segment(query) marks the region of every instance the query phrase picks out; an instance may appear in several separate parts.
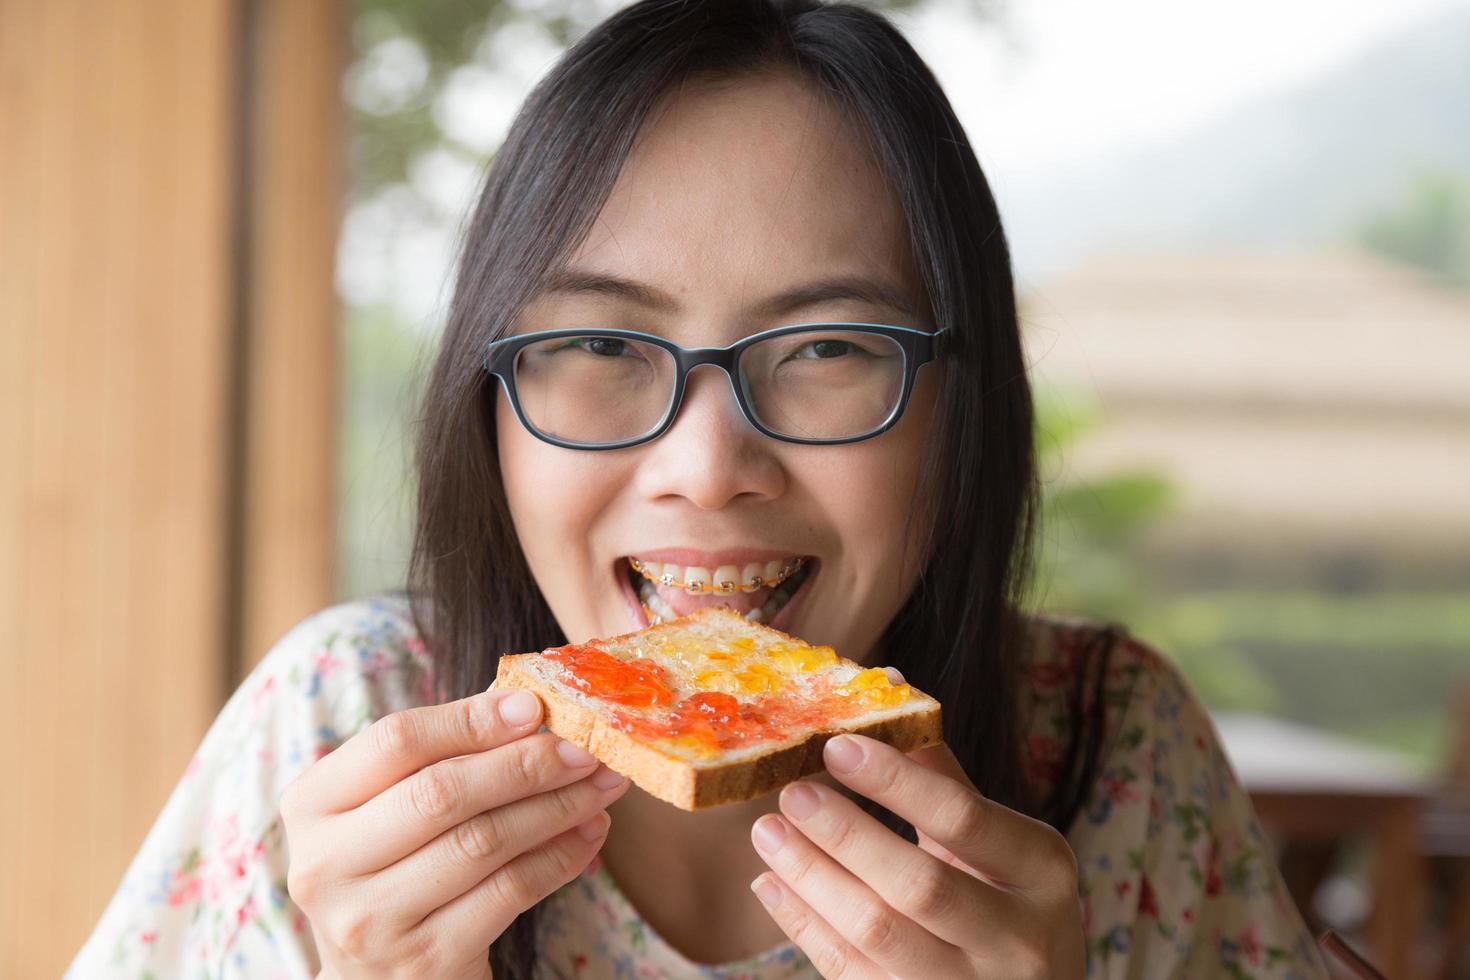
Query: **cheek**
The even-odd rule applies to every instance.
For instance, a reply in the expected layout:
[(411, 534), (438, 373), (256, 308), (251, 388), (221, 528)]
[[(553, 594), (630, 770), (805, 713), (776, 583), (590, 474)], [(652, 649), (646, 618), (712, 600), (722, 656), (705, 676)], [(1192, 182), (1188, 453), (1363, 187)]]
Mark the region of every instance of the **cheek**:
[(921, 514), (915, 512), (919, 479), (926, 457), (937, 399), (937, 379), (922, 375), (900, 422), (882, 436), (804, 460), (800, 471), (821, 474), (809, 483), (811, 494), (840, 541), (844, 565), (839, 592), (856, 601), (860, 608), (848, 608), (849, 614), (875, 618), (874, 626), (880, 626), (895, 613), (910, 592), (919, 572), (919, 550), (927, 529)]
[[(853, 527), (864, 529), (869, 548), (881, 551), (885, 564), (884, 578), (906, 578), (917, 573), (917, 567), (905, 568), (900, 576), (900, 558), (906, 546), (902, 531), (917, 507), (916, 495), (933, 428), (933, 416), (937, 402), (938, 372), (929, 371), (922, 374), (900, 421), (888, 432), (870, 442), (855, 444), (864, 451), (853, 457), (843, 474), (842, 485), (850, 490), (838, 495), (843, 500)], [(925, 529), (916, 521), (910, 531), (910, 541), (918, 541)]]
[(526, 492), (537, 476), (536, 440), (518, 424), (501, 388), (497, 397), (495, 421), (498, 452), (498, 463), (509, 507), (523, 543), (526, 544), (525, 526), (534, 515), (527, 512), (528, 507), (534, 509), (535, 496)]
[(600, 505), (596, 473), (590, 473), (580, 455), (546, 444), (530, 434), (517, 421), (502, 391), (497, 402), (496, 425), (499, 464), (508, 504), (524, 554), (542, 586), (553, 580), (565, 580), (562, 567), (584, 562), (590, 524)]

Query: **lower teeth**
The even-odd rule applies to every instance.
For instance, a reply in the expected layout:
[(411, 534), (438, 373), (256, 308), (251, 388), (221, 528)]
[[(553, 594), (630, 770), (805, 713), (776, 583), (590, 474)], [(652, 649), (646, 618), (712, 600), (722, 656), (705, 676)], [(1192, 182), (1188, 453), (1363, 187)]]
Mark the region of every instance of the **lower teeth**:
[(640, 583), (639, 592), (640, 598), (652, 626), (662, 621), (677, 618), (677, 615), (660, 594), (652, 582), (644, 580)]

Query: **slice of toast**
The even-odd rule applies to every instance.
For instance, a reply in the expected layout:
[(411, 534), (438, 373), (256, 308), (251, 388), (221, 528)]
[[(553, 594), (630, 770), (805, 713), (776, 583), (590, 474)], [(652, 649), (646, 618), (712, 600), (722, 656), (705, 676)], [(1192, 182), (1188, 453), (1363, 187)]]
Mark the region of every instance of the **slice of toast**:
[(758, 797), (802, 776), (822, 770), (822, 746), (833, 734), (856, 732), (882, 740), (906, 752), (942, 741), (939, 702), (906, 684), (893, 685), (882, 668), (867, 668), (836, 655), (830, 646), (814, 646), (722, 607), (711, 607), (637, 632), (533, 653), (501, 656), (495, 686), (527, 688), (540, 696), (545, 706), (545, 725), (553, 733), (584, 748), (650, 794), (688, 811)]

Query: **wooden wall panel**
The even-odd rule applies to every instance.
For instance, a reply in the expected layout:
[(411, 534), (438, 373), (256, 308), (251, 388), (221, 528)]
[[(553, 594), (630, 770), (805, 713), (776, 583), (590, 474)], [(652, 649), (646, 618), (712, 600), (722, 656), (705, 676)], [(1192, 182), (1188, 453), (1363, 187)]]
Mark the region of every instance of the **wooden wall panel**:
[(250, 251), (248, 267), (248, 430), (244, 496), (241, 671), (248, 670), (291, 625), (330, 602), (334, 593), (335, 488), (333, 479), (337, 400), (337, 305), (334, 288), (335, 248), (343, 189), (344, 135), (339, 90), (346, 44), (345, 5), (341, 0), (256, 0), (252, 59), (249, 199)]
[(3, 0), (0, 4), (0, 459), (0, 615), (8, 634), (0, 653), (7, 693), (0, 723), (0, 838), (4, 883), (0, 891), (0, 976), (56, 976), (84, 938), (218, 706), (224, 682), (226, 356), (232, 313), (232, 13), (226, 0)]
[(57, 976), (86, 936), (239, 673), (290, 625), (331, 597), (335, 309), (332, 272), (342, 152), (337, 95), (345, 38), (343, 0), (0, 0), (0, 622), (7, 628), (0, 663), (6, 682), (0, 721), (0, 977)]

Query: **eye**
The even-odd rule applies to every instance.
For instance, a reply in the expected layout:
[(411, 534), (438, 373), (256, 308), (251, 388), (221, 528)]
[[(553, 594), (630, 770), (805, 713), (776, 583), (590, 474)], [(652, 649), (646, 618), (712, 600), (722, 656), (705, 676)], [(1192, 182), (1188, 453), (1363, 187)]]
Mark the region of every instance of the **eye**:
[(598, 356), (612, 358), (620, 356), (626, 352), (627, 343), (621, 339), (602, 337), (579, 337), (568, 341), (563, 347), (576, 347)]
[(799, 359), (830, 359), (840, 357), (857, 351), (856, 345), (847, 341), (828, 339), (823, 339), (810, 342), (797, 349), (792, 356)]

